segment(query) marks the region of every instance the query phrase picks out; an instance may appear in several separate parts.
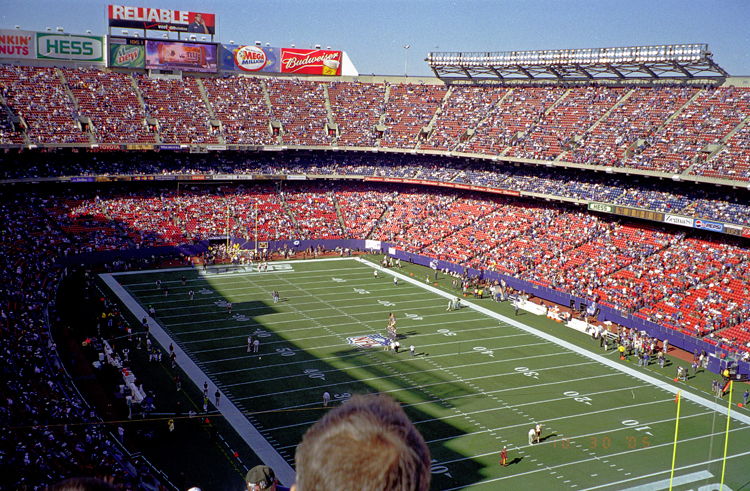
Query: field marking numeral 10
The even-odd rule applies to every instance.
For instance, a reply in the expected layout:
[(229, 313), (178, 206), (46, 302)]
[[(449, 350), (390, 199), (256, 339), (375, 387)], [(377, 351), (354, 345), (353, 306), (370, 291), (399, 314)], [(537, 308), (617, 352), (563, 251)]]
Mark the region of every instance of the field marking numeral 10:
[(591, 405), (591, 399), (588, 397), (584, 396), (580, 396), (578, 392), (572, 391), (568, 391), (563, 393), (563, 395), (567, 397), (573, 398), (575, 401), (585, 403), (583, 404)]
[(309, 378), (325, 380), (325, 375), (317, 369), (305, 369), (304, 372), (306, 374), (310, 377)]
[(530, 371), (528, 368), (524, 367), (518, 367), (514, 369), (516, 370), (514, 371), (519, 372), (526, 376), (531, 377), (538, 379), (538, 372)]
[(644, 431), (650, 429), (650, 427), (648, 426), (639, 426), (640, 424), (638, 421), (634, 420), (626, 420), (622, 422), (622, 424), (628, 427), (632, 427), (637, 431), (642, 431), (646, 434), (652, 436), (653, 436), (652, 433), (648, 432), (649, 431)]

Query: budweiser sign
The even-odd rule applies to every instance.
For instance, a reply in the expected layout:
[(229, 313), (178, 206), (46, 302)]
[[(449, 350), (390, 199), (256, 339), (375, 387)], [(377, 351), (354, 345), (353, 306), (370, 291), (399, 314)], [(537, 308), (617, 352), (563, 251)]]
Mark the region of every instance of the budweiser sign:
[(340, 51), (293, 49), (282, 49), (281, 56), (281, 73), (287, 73), (336, 76), (341, 74), (341, 64), (342, 54)]

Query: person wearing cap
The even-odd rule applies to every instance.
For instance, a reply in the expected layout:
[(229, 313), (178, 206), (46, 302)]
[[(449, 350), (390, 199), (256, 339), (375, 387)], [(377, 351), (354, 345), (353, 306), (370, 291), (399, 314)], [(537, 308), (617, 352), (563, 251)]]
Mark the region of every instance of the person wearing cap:
[(257, 465), (248, 471), (245, 478), (246, 486), (248, 491), (260, 491), (262, 490), (277, 491), (277, 481), (273, 469), (265, 465)]
[(355, 395), (350, 400), (328, 412), (306, 432), (295, 453), (296, 483), (291, 487), (291, 491), (428, 491), (430, 486), (431, 457), (423, 438), (398, 403), (387, 395), (379, 394), (375, 395)]
[(536, 443), (540, 443), (540, 438), (543, 425), (544, 424), (539, 423), (535, 426), (536, 442)]

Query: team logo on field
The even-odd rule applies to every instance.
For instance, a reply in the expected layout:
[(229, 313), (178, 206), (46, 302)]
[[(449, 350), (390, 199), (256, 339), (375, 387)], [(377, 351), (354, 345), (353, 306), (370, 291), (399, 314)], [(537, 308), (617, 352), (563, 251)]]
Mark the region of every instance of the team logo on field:
[(347, 338), (348, 343), (355, 346), (362, 348), (366, 348), (381, 347), (389, 345), (388, 339), (383, 336), (379, 334), (372, 334), (370, 335), (366, 335), (350, 337)]

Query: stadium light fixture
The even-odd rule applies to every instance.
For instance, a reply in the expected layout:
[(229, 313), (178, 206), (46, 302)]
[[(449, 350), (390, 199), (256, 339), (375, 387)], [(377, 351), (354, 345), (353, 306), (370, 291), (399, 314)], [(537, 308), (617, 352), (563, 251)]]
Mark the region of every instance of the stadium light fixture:
[(88, 35), (92, 34), (92, 31), (91, 30), (86, 30), (86, 34), (90, 34)]
[(255, 45), (257, 46), (261, 46), (262, 44), (262, 42), (260, 41), (255, 41)]
[(122, 35), (126, 36), (130, 33), (126, 30), (122, 30), (121, 33)]
[(163, 33), (162, 36), (164, 39), (168, 39), (168, 35), (167, 33)]
[(270, 47), (270, 43), (267, 42), (266, 45), (266, 47)]
[(206, 36), (202, 36), (201, 39), (202, 41), (206, 41), (207, 40)]
[(53, 31), (52, 30), (51, 27), (46, 27), (46, 31), (49, 32)]
[(64, 28), (62, 27), (58, 27), (55, 29), (59, 32), (62, 33), (64, 32)]
[(234, 45), (235, 44), (234, 40), (230, 40), (229, 43), (230, 45)]
[(138, 32), (134, 32), (133, 35), (133, 37), (137, 38), (139, 37), (139, 33)]
[(15, 25), (15, 29), (20, 29), (20, 25)]
[(405, 77), (408, 77), (408, 49), (411, 47), (409, 46), (411, 45), (407, 44), (403, 46), (405, 50)]

